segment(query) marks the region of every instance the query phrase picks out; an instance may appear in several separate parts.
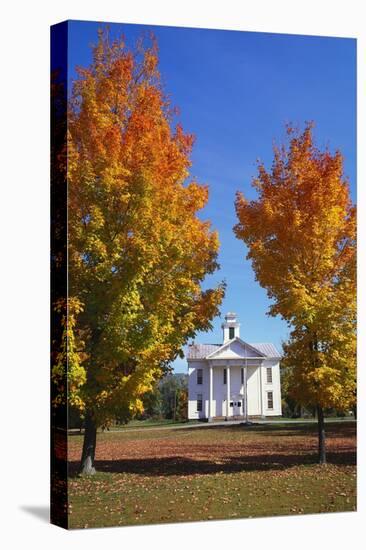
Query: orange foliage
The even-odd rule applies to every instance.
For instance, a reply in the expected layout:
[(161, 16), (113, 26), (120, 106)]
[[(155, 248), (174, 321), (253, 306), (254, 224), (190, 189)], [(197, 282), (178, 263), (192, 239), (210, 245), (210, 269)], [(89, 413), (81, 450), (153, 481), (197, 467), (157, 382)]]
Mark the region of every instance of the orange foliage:
[(87, 371), (87, 382), (84, 388), (84, 398), (103, 420), (118, 413), (123, 416), (137, 411), (141, 405), (139, 396), (150, 388), (152, 382), (161, 372), (161, 366), (174, 359), (187, 339), (200, 329), (207, 331), (223, 297), (223, 286), (205, 291), (200, 287), (205, 275), (217, 269), (218, 236), (210, 227), (210, 223), (199, 218), (196, 213), (204, 207), (208, 199), (208, 188), (195, 182), (187, 183), (193, 138), (178, 125), (173, 129), (173, 110), (159, 82), (157, 43), (153, 38), (148, 48), (141, 40), (134, 51), (127, 50), (123, 39), (110, 43), (108, 33), (100, 32), (91, 67), (78, 69), (79, 77), (74, 83), (69, 116), (68, 169), (70, 294), (79, 298), (85, 308), (78, 322), (84, 333), (89, 360), (84, 365)]

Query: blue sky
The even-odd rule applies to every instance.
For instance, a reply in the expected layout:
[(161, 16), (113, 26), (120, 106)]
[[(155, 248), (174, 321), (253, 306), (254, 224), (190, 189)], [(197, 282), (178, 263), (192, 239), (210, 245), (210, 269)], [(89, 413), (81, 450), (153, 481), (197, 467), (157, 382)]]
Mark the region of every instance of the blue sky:
[[(192, 158), (191, 176), (210, 187), (210, 201), (202, 213), (219, 232), (221, 245), (219, 257), (220, 271), (206, 280), (207, 287), (225, 278), (227, 285), (226, 296), (221, 309), (223, 315), (228, 311), (237, 311), (241, 325), (241, 337), (248, 342), (272, 342), (279, 347), (288, 334), (288, 328), (281, 319), (268, 317), (266, 313), (269, 303), (265, 291), (256, 282), (243, 243), (236, 240), (231, 228), (237, 223), (234, 207), (235, 192), (239, 190), (252, 199), (255, 195), (251, 187), (251, 180), (256, 174), (256, 159), (260, 158), (268, 167), (272, 160), (272, 146), (285, 138), (284, 124), (289, 121), (302, 127), (307, 119), (315, 122), (314, 134), (318, 146), (341, 150), (344, 156), (344, 171), (350, 182), (352, 197), (356, 201), (356, 40), (352, 39), (169, 27), (123, 24), (109, 24), (112, 37), (124, 34), (128, 45), (132, 45), (142, 31), (153, 30), (159, 45), (159, 65), (165, 90), (180, 110), (179, 118), (186, 132), (194, 133), (196, 137)], [(96, 42), (97, 30), (104, 24), (72, 21), (69, 25), (69, 78), (75, 78), (75, 65), (88, 66), (91, 60), (90, 45)], [(215, 318), (213, 332), (198, 334), (195, 342), (218, 343), (222, 341), (221, 326), (222, 318)], [(178, 359), (174, 365), (176, 372), (186, 372), (186, 361)]]

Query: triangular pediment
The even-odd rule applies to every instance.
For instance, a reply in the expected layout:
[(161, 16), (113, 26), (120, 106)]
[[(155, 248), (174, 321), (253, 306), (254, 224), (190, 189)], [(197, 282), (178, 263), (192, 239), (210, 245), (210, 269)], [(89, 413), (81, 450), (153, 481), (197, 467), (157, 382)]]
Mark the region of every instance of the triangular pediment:
[(227, 342), (207, 356), (206, 359), (224, 359), (247, 358), (257, 358), (259, 359), (267, 357), (258, 350), (249, 344), (237, 337)]

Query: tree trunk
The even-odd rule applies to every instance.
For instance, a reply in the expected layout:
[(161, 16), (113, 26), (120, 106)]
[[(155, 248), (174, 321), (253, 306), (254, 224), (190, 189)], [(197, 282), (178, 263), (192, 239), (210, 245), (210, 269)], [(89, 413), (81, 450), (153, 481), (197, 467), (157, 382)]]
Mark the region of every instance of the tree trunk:
[(85, 475), (93, 475), (96, 471), (94, 466), (94, 462), (96, 445), (96, 434), (97, 430), (96, 425), (94, 421), (90, 412), (87, 412), (85, 420), (85, 429), (83, 447), (81, 460), (80, 469), (79, 473)]
[(326, 464), (326, 459), (325, 436), (324, 412), (322, 407), (318, 405), (317, 407), (318, 425), (318, 442), (319, 460), (319, 464)]

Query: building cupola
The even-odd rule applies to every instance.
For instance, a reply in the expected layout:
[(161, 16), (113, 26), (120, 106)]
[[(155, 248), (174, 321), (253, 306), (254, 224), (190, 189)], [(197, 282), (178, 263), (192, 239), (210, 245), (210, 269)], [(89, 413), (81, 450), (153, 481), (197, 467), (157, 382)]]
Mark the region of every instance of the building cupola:
[(237, 321), (237, 317), (236, 313), (228, 312), (225, 316), (225, 321), (222, 325), (223, 333), (223, 344), (235, 338), (240, 336), (240, 325)]

